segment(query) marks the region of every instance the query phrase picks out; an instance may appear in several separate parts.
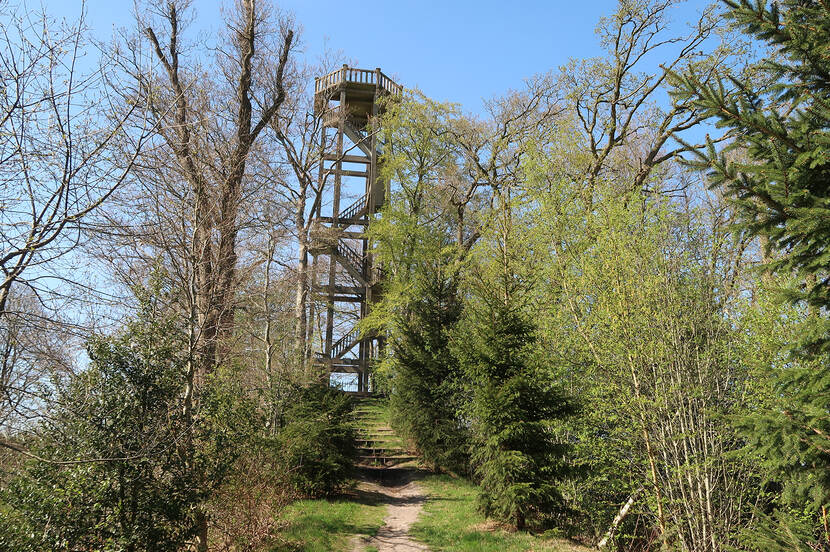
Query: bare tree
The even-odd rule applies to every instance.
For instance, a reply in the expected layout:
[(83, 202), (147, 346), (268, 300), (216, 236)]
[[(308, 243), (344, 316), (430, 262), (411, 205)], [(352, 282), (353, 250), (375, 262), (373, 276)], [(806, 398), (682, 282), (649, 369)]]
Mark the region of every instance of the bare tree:
[[(670, 101), (664, 94), (670, 72), (694, 65), (712, 76), (735, 53), (736, 44), (709, 46), (716, 38), (718, 17), (714, 7), (707, 7), (685, 34), (676, 34), (669, 31), (672, 8), (684, 0), (650, 0), (642, 2), (621, 2), (614, 14), (601, 20), (597, 30), (602, 45), (607, 51), (607, 56), (570, 61), (560, 75), (563, 91), (584, 135), (590, 156), (578, 174), (570, 175), (574, 180), (585, 184), (586, 197), (590, 202), (598, 179), (612, 177), (609, 168), (627, 165), (626, 190), (638, 190), (646, 188), (654, 169), (682, 153), (686, 147), (682, 145), (669, 146), (672, 137), (699, 124), (702, 120), (699, 112), (688, 102)], [(666, 60), (657, 72), (649, 71), (648, 65), (656, 54)]]
[[(0, 445), (18, 451), (25, 450), (6, 439), (17, 440), (43, 413), (42, 397), (53, 377), (69, 369), (72, 359), (67, 346), (81, 328), (67, 322), (82, 315), (72, 295), (88, 295), (89, 287), (65, 267), (81, 259), (81, 246), (89, 240), (88, 223), (126, 180), (153, 131), (152, 123), (135, 116), (140, 111), (138, 102), (125, 104), (108, 93), (105, 78), (112, 65), (89, 42), (82, 5), (79, 18), (71, 23), (58, 23), (44, 11), (28, 12), (25, 4), (15, 7), (5, 4), (0, 7), (0, 430), (5, 436)], [(128, 129), (125, 123), (130, 118), (135, 123)], [(97, 54), (84, 54), (89, 48)]]
[(523, 171), (523, 162), (527, 155), (529, 142), (546, 140), (564, 111), (559, 90), (549, 76), (538, 76), (528, 80), (525, 90), (515, 91), (487, 102), (488, 119), (482, 122), (471, 118), (462, 118), (454, 126), (453, 133), (459, 149), (461, 185), (453, 187), (452, 202), (457, 212), (458, 235), (459, 245), (464, 250), (469, 250), (481, 234), (481, 228), (476, 229), (464, 240), (461, 232), (467, 208), (481, 188), (488, 189), (491, 212), (498, 212), (493, 207), (500, 203), (502, 193), (508, 193), (511, 187), (520, 186), (526, 181)]
[(71, 25), (57, 23), (44, 12), (27, 12), (25, 5), (15, 8), (5, 5), (0, 8), (0, 118), (0, 290), (0, 317), (5, 317), (12, 286), (24, 285), (46, 305), (60, 278), (51, 273), (58, 259), (71, 255), (86, 236), (83, 226), (85, 219), (103, 204), (123, 182), (133, 167), (152, 130), (152, 125), (140, 118), (128, 133), (124, 122), (140, 111), (137, 101), (126, 106), (116, 97), (109, 95), (104, 84), (104, 75), (111, 67), (105, 62), (95, 70), (82, 71), (77, 67), (89, 61), (82, 52), (89, 46), (83, 14)]
[[(256, 163), (257, 143), (286, 99), (286, 69), (294, 42), (294, 33), (290, 19), (279, 18), (254, 0), (239, 0), (227, 21), (226, 35), (217, 50), (213, 66), (202, 66), (197, 59), (186, 63), (183, 36), (188, 1), (152, 2), (139, 22), (142, 39), (126, 41), (127, 51), (120, 57), (122, 66), (135, 81), (135, 89), (147, 106), (146, 115), (158, 126), (157, 147), (144, 157), (136, 183), (148, 199), (153, 200), (153, 188), (174, 202), (169, 207), (156, 202), (156, 208), (177, 230), (176, 235), (155, 235), (157, 246), (176, 250), (168, 256), (189, 305), (192, 354), (190, 387), (211, 370), (227, 351), (221, 345), (233, 332), (239, 256), (238, 244), (244, 223), (242, 210)], [(132, 250), (144, 254), (141, 239), (132, 243)], [(143, 52), (144, 41), (150, 46), (150, 60)]]
[[(190, 337), (183, 409), (186, 420), (195, 420), (203, 380), (231, 353), (240, 284), (247, 270), (240, 271), (242, 256), (240, 245), (256, 216), (253, 204), (270, 159), (262, 142), (270, 132), (270, 126), (287, 97), (286, 82), (290, 77), (290, 56), (295, 43), (293, 21), (275, 12), (269, 5), (252, 0), (238, 0), (229, 11), (224, 31), (213, 49), (213, 59), (196, 56), (186, 38), (189, 4), (187, 0), (150, 1), (138, 11), (138, 35), (123, 37), (115, 52), (125, 81), (133, 83), (126, 93), (129, 102), (135, 94), (142, 109), (140, 115), (151, 120), (158, 130), (151, 148), (141, 158), (141, 162), (109, 217), (113, 224), (105, 231), (120, 250), (112, 265), (125, 282), (145, 279), (153, 271), (159, 271), (171, 282), (173, 303), (169, 306), (182, 314)], [(197, 512), (198, 550), (206, 550), (208, 525), (205, 509)]]
[(73, 363), (67, 344), (64, 328), (60, 320), (55, 320), (52, 314), (44, 310), (36, 296), (28, 289), (22, 287), (14, 289), (7, 299), (4, 316), (0, 317), (0, 436), (0, 446), (8, 446), (8, 440), (18, 440), (32, 429), (43, 412), (43, 398), (51, 387), (52, 378), (71, 373)]
[[(326, 148), (322, 110), (314, 110), (313, 96), (306, 87), (300, 87), (293, 103), (272, 121), (283, 160), (290, 174), (276, 188), (286, 205), (290, 205), (291, 230), (296, 241), (296, 251), (292, 264), (296, 272), (294, 310), (295, 316), (294, 349), (298, 359), (303, 362), (310, 357), (313, 328), (313, 312), (309, 313), (312, 276), (313, 267), (309, 263), (311, 236), (314, 222), (318, 216), (323, 198), (325, 179), (323, 175), (323, 153)], [(333, 63), (324, 63), (319, 66), (307, 66), (300, 74), (303, 81), (313, 82), (314, 73), (325, 74), (333, 67)]]

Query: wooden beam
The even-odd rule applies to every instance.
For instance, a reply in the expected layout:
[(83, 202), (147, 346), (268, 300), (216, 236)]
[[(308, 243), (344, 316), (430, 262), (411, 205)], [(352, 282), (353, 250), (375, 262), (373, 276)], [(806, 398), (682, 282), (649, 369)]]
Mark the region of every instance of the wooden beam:
[(314, 294), (314, 298), (317, 300), (329, 300), (335, 302), (360, 303), (364, 301), (364, 296), (347, 296), (324, 294)]
[(351, 177), (361, 177), (365, 178), (368, 177), (368, 171), (339, 170), (335, 169), (327, 169), (327, 172), (332, 175), (337, 175)]
[(361, 296), (348, 296), (336, 295), (331, 297), (334, 302), (349, 302), (356, 303), (363, 302), (364, 298)]
[(329, 161), (339, 161), (350, 163), (355, 163), (370, 164), (372, 159), (363, 156), (349, 155), (344, 155), (339, 157), (334, 154), (325, 154), (323, 157), (324, 160)]
[(351, 358), (333, 359), (328, 358), (321, 353), (318, 353), (318, 355), (314, 361), (320, 364), (324, 364), (332, 365), (330, 364), (347, 365), (360, 365), (360, 359)]
[[(370, 221), (367, 219), (347, 219), (339, 218), (338, 221), (341, 224), (347, 223), (350, 225), (368, 225)], [(332, 217), (319, 217), (317, 220), (324, 223), (332, 223), (333, 221)]]
[[(335, 285), (333, 288), (335, 294), (347, 294), (360, 295), (365, 293), (365, 288), (356, 286), (351, 286)], [(330, 293), (332, 288), (326, 285), (317, 285), (312, 287), (315, 292), (321, 292)]]

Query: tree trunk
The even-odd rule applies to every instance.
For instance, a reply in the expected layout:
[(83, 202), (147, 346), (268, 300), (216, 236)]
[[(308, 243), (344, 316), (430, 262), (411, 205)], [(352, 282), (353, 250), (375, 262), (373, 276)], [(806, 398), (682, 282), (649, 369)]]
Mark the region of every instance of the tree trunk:
[(635, 502), (636, 497), (639, 493), (639, 489), (629, 497), (629, 498), (616, 515), (604, 536), (598, 543), (597, 548), (604, 549), (614, 536), (619, 525), (627, 515), (630, 509)]
[(295, 342), (295, 353), (298, 357), (300, 364), (305, 363), (306, 351), (306, 341), (308, 320), (307, 317), (307, 305), (309, 288), (308, 281), (308, 247), (306, 233), (302, 230), (299, 234), (299, 245), (295, 305), (295, 330), (294, 334)]
[(639, 380), (633, 360), (629, 354), (628, 360), (631, 373), (636, 398), (638, 402), (639, 415), (649, 464), (650, 473), (655, 494), (655, 499), (658, 512), (658, 523), (662, 537), (666, 534), (666, 529), (665, 516), (663, 506), (663, 498), (658, 476), (655, 455), (652, 444), (650, 435), (648, 430), (647, 419), (642, 403), (643, 399), (641, 393)]
[(204, 510), (200, 507), (196, 515), (196, 522), (197, 536), (196, 543), (198, 552), (208, 552), (208, 518)]

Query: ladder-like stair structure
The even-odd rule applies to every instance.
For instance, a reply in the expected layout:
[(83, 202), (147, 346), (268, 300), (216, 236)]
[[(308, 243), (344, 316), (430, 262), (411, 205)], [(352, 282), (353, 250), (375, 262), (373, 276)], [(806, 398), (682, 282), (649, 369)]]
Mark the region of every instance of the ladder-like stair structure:
[(417, 463), (417, 457), (407, 450), (403, 442), (389, 425), (388, 420), (388, 406), (385, 398), (371, 397), (365, 397), (357, 400), (354, 412), (354, 419), (358, 434), (358, 467), (368, 469), (378, 469), (406, 467), (414, 467)]

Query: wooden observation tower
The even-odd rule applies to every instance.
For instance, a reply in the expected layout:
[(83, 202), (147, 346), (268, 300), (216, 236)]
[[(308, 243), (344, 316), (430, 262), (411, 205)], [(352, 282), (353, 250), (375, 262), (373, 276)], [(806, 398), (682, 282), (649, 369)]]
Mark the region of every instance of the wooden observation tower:
[[(380, 68), (368, 70), (345, 66), (315, 80), (315, 113), (323, 119), (321, 143), (328, 145), (322, 153), (318, 183), (321, 188), (328, 190), (323, 207), (317, 210), (317, 227), (311, 244), (316, 266), (327, 267), (327, 273), (315, 277), (314, 293), (315, 300), (325, 305), (325, 342), (316, 359), (327, 374), (357, 374), (357, 392), (367, 392), (371, 389), (369, 377), (372, 359), (376, 357), (382, 342), (378, 336), (360, 335), (357, 323), (368, 314), (373, 302), (379, 298), (382, 272), (372, 261), (369, 244), (365, 233), (372, 215), (380, 209), (386, 200), (387, 184), (380, 179), (378, 170), (379, 142), (373, 129), (381, 108), (378, 100), (384, 95), (401, 95), (402, 88), (381, 72)], [(317, 262), (324, 257), (328, 262)]]

